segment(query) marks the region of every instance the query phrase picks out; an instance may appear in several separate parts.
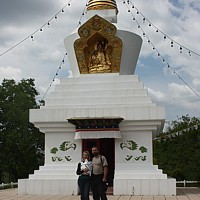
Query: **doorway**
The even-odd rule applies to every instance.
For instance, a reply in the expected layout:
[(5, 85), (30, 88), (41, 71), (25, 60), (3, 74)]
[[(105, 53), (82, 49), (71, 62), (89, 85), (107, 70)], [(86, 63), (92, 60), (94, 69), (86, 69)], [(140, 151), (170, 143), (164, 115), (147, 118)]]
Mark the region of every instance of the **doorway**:
[(107, 180), (108, 179), (109, 186), (113, 186), (114, 173), (115, 165), (115, 139), (113, 138), (103, 138), (99, 139), (83, 139), (82, 142), (82, 151), (86, 150), (89, 151), (91, 156), (92, 156), (92, 151), (91, 151), (93, 146), (95, 146), (99, 149), (100, 155), (104, 155), (106, 157), (108, 164), (108, 168), (109, 172), (108, 176)]

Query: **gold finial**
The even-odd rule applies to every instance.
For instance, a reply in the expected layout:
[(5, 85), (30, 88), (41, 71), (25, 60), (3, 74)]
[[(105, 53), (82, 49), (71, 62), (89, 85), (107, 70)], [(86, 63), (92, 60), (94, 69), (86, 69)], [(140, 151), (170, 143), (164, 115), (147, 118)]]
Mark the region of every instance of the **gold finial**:
[(99, 10), (110, 9), (114, 9), (116, 10), (116, 14), (118, 13), (117, 4), (116, 6), (116, 1), (114, 0), (90, 0), (88, 1), (87, 10)]

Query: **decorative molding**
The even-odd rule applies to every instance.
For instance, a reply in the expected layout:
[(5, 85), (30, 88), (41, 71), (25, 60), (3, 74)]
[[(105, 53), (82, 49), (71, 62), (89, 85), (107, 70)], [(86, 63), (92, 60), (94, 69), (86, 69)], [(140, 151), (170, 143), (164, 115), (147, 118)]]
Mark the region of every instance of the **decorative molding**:
[(116, 10), (116, 14), (118, 13), (117, 4), (116, 6), (116, 1), (114, 0), (89, 0), (88, 2), (87, 11), (90, 10), (101, 10), (110, 9), (114, 9)]

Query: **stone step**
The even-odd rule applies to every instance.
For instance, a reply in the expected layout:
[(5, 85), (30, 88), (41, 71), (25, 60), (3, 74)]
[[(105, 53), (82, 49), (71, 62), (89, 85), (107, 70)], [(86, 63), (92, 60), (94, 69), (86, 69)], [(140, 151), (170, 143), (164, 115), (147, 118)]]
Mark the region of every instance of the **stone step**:
[(103, 79), (103, 82), (138, 82), (139, 80), (139, 79), (138, 75), (120, 75), (120, 76), (117, 74), (98, 74), (88, 75), (84, 74), (86, 75), (81, 75), (80, 77), (64, 78), (60, 80), (61, 85), (62, 84), (75, 83), (85, 82), (86, 83), (92, 83), (101, 82)]
[(129, 105), (136, 104), (142, 104), (140, 103), (147, 104), (151, 104), (152, 102), (151, 98), (147, 96), (143, 97), (133, 97), (135, 96), (129, 97), (122, 97), (124, 96), (114, 97), (110, 96), (106, 97), (96, 96), (98, 97), (91, 97), (81, 96), (83, 97), (72, 98), (70, 97), (66, 98), (62, 97), (64, 98), (47, 99), (46, 102), (46, 106), (57, 105), (79, 105), (92, 105), (107, 104), (111, 104), (112, 102), (112, 105), (121, 104)]
[(79, 96), (85, 96), (89, 97), (98, 96), (106, 97), (107, 96), (111, 96), (115, 97), (120, 95), (123, 96), (147, 96), (148, 94), (147, 89), (137, 89), (133, 90), (132, 88), (130, 89), (119, 90), (117, 89), (113, 90), (105, 88), (105, 90), (101, 90), (95, 91), (97, 90), (92, 91), (92, 92), (88, 90), (86, 91), (79, 90), (73, 91), (75, 90), (65, 91), (55, 91), (51, 92), (49, 96), (47, 97), (49, 98), (62, 97), (66, 98), (71, 97), (71, 98)]
[(130, 174), (132, 173), (120, 174), (116, 173), (115, 175), (115, 179), (167, 179), (167, 175), (165, 174), (156, 174), (154, 173), (155, 174), (147, 173), (137, 173), (139, 174), (134, 173)]
[(79, 177), (75, 174), (66, 174), (62, 173), (64, 174), (31, 174), (29, 175), (29, 179), (42, 179), (40, 180), (49, 179), (59, 179), (57, 180), (64, 179), (76, 179)]
[[(99, 105), (100, 104), (86, 104), (84, 105), (80, 103), (81, 104), (72, 104), (70, 105), (66, 104), (64, 105), (60, 104), (56, 105), (56, 107), (57, 109), (61, 108), (74, 109), (72, 110), (79, 109), (88, 109), (86, 110), (99, 109), (110, 108), (114, 109), (123, 108), (127, 109), (128, 107), (128, 110), (136, 108), (136, 109), (154, 107), (157, 105), (154, 103), (135, 103), (133, 106), (130, 102), (130, 104), (115, 104), (111, 102), (109, 103), (103, 103)], [(45, 109), (54, 108), (55, 106), (55, 105), (45, 105), (45, 107), (41, 106), (40, 109)]]
[(34, 175), (41, 175), (39, 174), (44, 175), (49, 175), (50, 174), (57, 175), (70, 174), (71, 176), (71, 174), (75, 175), (76, 174), (76, 170), (75, 169), (71, 170), (66, 170), (68, 169), (64, 170), (52, 170), (48, 169), (50, 170), (34, 170)]
[(87, 91), (99, 91), (103, 90), (104, 92), (105, 88), (107, 90), (117, 90), (134, 89), (143, 89), (143, 83), (139, 82), (121, 82), (111, 83), (109, 84), (102, 82), (98, 83), (93, 83), (95, 84), (87, 83), (74, 83), (64, 84), (56, 85), (55, 88), (56, 91), (74, 91), (78, 90)]

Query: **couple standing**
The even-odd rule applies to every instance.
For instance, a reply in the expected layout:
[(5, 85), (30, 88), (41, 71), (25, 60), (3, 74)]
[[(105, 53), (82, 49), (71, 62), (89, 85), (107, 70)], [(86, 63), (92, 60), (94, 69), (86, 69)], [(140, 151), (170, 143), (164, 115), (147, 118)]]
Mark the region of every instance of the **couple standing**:
[(107, 200), (105, 187), (106, 187), (107, 178), (108, 172), (108, 165), (107, 161), (105, 157), (99, 154), (99, 151), (97, 147), (93, 147), (92, 150), (93, 158), (91, 162), (90, 159), (90, 155), (88, 151), (84, 151), (82, 155), (82, 162), (78, 164), (77, 170), (76, 172), (78, 176), (79, 174), (78, 183), (79, 187), (81, 196), (81, 200), (89, 200), (89, 195), (90, 185), (92, 190), (94, 200)]

